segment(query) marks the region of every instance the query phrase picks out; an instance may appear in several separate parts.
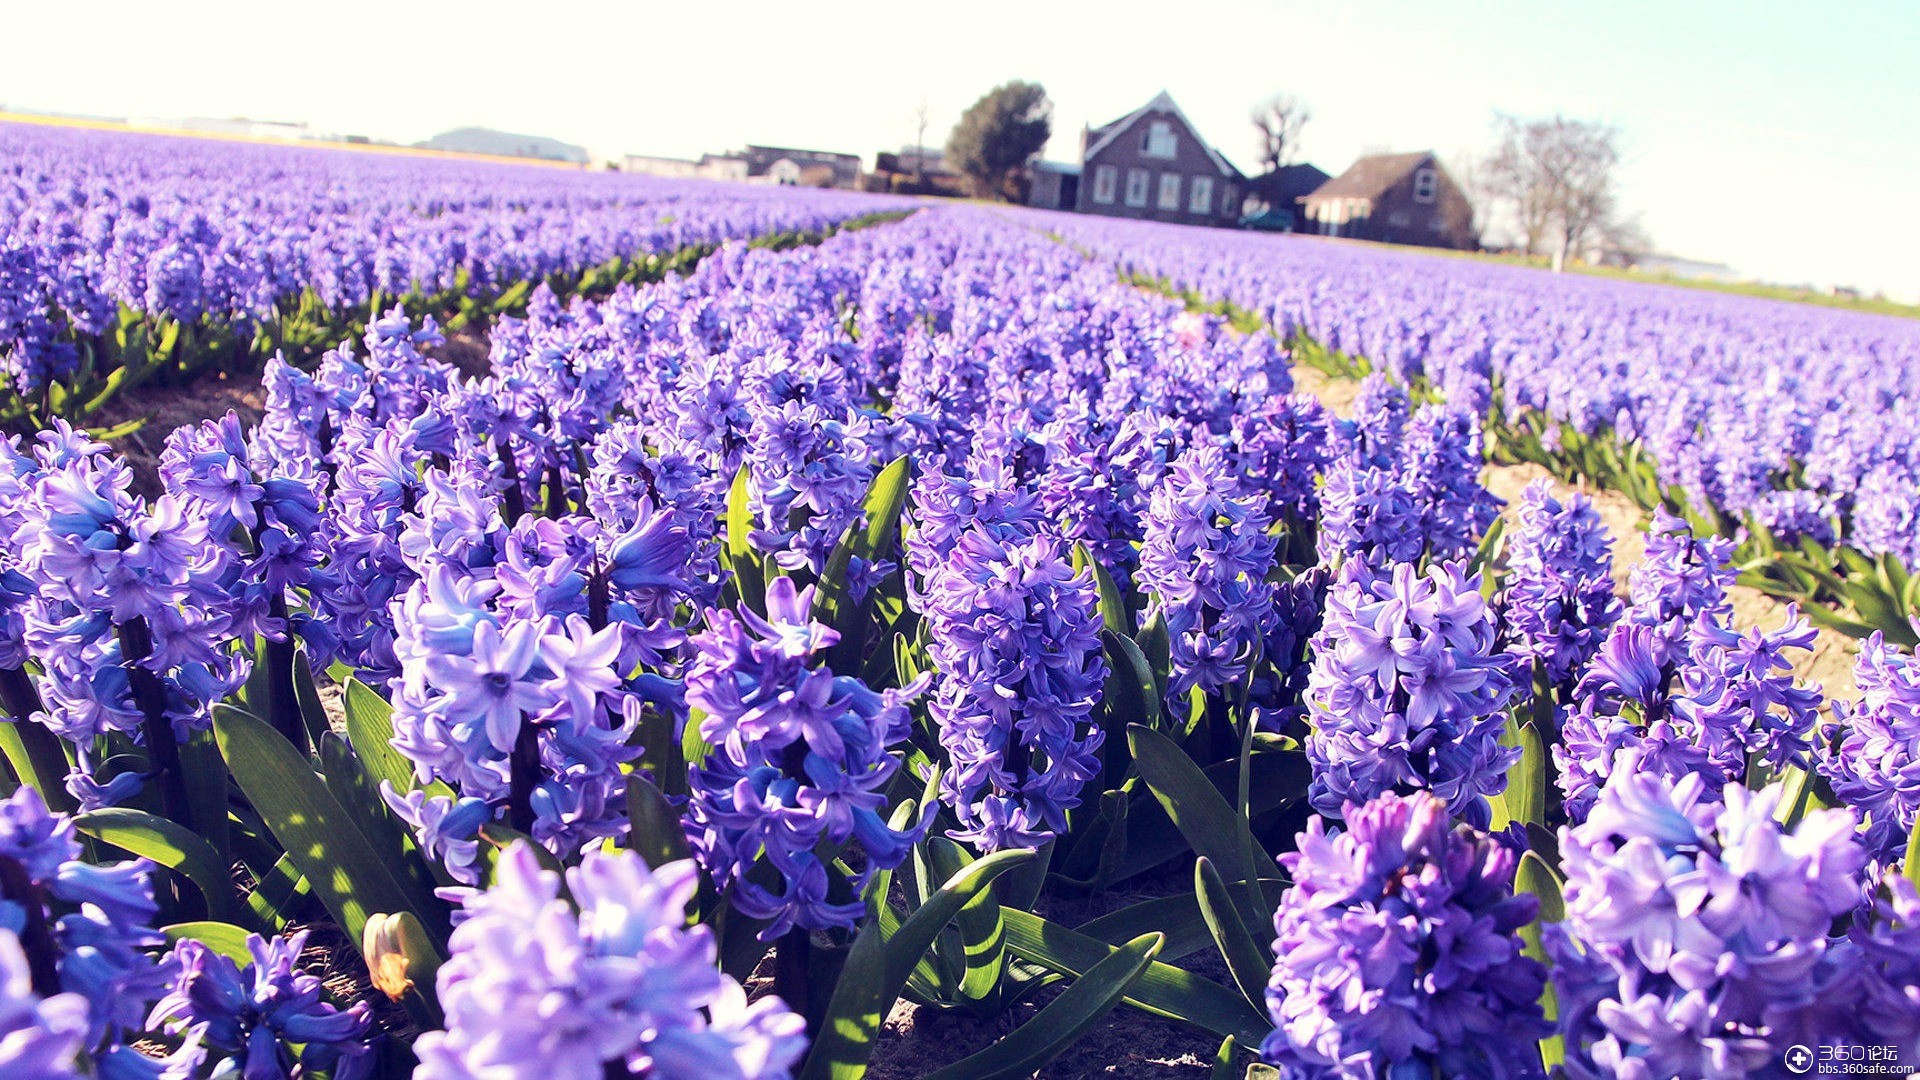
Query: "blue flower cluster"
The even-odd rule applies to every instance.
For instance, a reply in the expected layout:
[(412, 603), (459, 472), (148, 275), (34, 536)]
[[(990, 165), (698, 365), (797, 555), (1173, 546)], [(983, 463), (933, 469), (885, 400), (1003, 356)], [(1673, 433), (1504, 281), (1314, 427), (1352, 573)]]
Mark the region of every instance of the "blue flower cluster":
[(332, 1080), (356, 1080), (370, 1075), (374, 1061), (368, 1037), (373, 1027), (365, 1001), (341, 1011), (325, 1000), (321, 979), (296, 967), (308, 940), (305, 931), (269, 941), (250, 934), (246, 945), (252, 961), (244, 967), (194, 939), (180, 942), (166, 958), (175, 973), (172, 990), (156, 1003), (147, 1023), (156, 1029), (187, 1032), (205, 1049), (227, 1055), (243, 1077), (290, 1077), (324, 1069)]
[(1261, 1050), (1288, 1078), (1336, 1080), (1414, 1076), (1545, 1078), (1533, 1042), (1552, 1031), (1537, 1002), (1548, 975), (1541, 964), (1523, 954), (1517, 931), (1536, 919), (1537, 900), (1512, 893), (1518, 851), (1509, 840), (1450, 823), (1447, 805), (1430, 793), (1390, 795), (1344, 808), (1345, 830), (1333, 832), (1316, 816), (1281, 863), (1294, 882), (1276, 913), (1275, 965), (1267, 997), (1276, 1028)]
[[(141, 1033), (148, 1007), (164, 994), (172, 978), (171, 965), (156, 961), (152, 951), (166, 940), (152, 925), (159, 910), (152, 885), (153, 864), (143, 859), (106, 865), (84, 862), (71, 820), (52, 813), (29, 787), (0, 802), (0, 928), (8, 932), (28, 971), (28, 985), (62, 1038), (81, 1031), (87, 1049), (99, 1059), (146, 1060), (127, 1043)], [(189, 1044), (180, 1051), (183, 1059), (198, 1060), (198, 1050)], [(149, 1075), (157, 1077), (161, 1067), (155, 1063)]]
[(1151, 497), (1136, 582), (1153, 597), (1143, 619), (1163, 618), (1171, 644), (1172, 670), (1165, 693), (1170, 704), (1184, 701), (1195, 687), (1208, 694), (1220, 693), (1247, 675), (1258, 660), (1272, 621), (1274, 589), (1267, 577), (1275, 566), (1276, 546), (1260, 497), (1244, 493), (1224, 451), (1214, 444), (1198, 444), (1177, 459)]
[[(693, 793), (684, 821), (695, 856), (747, 916), (770, 921), (761, 936), (769, 941), (796, 925), (810, 929), (853, 926), (866, 907), (858, 897), (872, 874), (899, 865), (926, 826), (895, 832), (884, 821), (885, 788), (899, 768), (888, 749), (907, 738), (912, 723), (906, 703), (919, 689), (874, 691), (860, 680), (818, 665), (819, 657), (839, 640), (839, 633), (812, 619), (813, 589), (796, 590), (791, 578), (778, 577), (768, 586), (765, 619), (749, 611), (709, 610), (705, 629), (691, 640), (694, 655), (686, 675), (686, 702), (699, 712), (699, 733), (712, 751), (692, 772)], [(830, 899), (828, 868), (816, 851), (823, 840), (842, 845), (857, 841), (866, 859), (850, 900)], [(778, 892), (749, 873), (762, 857), (779, 875)]]
[(1321, 512), (1317, 542), (1323, 562), (1358, 556), (1378, 561), (1413, 562), (1426, 555), (1438, 561), (1469, 555), (1503, 505), (1480, 484), (1483, 451), (1478, 421), (1462, 407), (1428, 404), (1410, 414), (1406, 392), (1377, 374), (1368, 377), (1354, 403), (1355, 416), (1341, 425), (1342, 452), (1329, 469), (1320, 500)]
[(1861, 813), (1866, 823), (1864, 842), (1877, 858), (1896, 863), (1903, 854), (1920, 812), (1920, 660), (1892, 646), (1877, 632), (1862, 645), (1853, 674), (1861, 698), (1855, 703), (1835, 702), (1840, 737), (1830, 753), (1823, 755), (1819, 766), (1838, 797)]
[[(1769, 304), (1696, 290), (1652, 290), (1630, 283), (1469, 262), (1438, 264), (1368, 247), (1272, 244), (1255, 235), (1168, 230), (1152, 223), (1081, 215), (1048, 217), (1043, 226), (1128, 272), (1240, 306), (1271, 323), (1284, 340), (1303, 332), (1332, 353), (1367, 359), (1378, 372), (1404, 382), (1419, 376), (1476, 416), (1493, 406), (1512, 418), (1534, 411), (1555, 430), (1638, 442), (1654, 456), (1662, 488), (1678, 485), (1696, 505), (1713, 507), (1736, 519), (1750, 515), (1784, 540), (1835, 538), (1920, 567), (1920, 458), (1914, 454), (1913, 380), (1920, 367), (1920, 332), (1910, 322), (1800, 304)], [(1356, 419), (1378, 414), (1368, 391), (1355, 403)]]
[(1092, 724), (1107, 670), (1101, 653), (1099, 595), (1090, 570), (1075, 571), (1057, 539), (977, 524), (961, 535), (925, 587), (923, 610), (929, 635), (929, 655), (939, 671), (930, 707), (952, 767), (942, 776), (942, 797), (957, 813), (962, 827), (951, 835), (989, 851), (1009, 847), (1035, 847), (1067, 828), (1066, 812), (1079, 804), (1082, 787), (1098, 774), (1103, 731)]
[(1307, 687), (1308, 716), (1312, 730), (1305, 747), (1315, 775), (1308, 796), (1317, 811), (1330, 816), (1389, 792), (1432, 791), (1452, 813), (1484, 826), (1490, 821), (1487, 798), (1506, 789), (1506, 770), (1519, 751), (1500, 745), (1505, 706), (1515, 693), (1511, 658), (1496, 647), (1494, 617), (1481, 592), (1478, 575), (1465, 576), (1459, 564), (1438, 564), (1424, 572), (1405, 562), (1376, 569), (1357, 557), (1345, 563), (1329, 591)]
[(464, 900), (465, 919), (454, 930), (449, 957), (436, 976), (446, 1027), (417, 1039), (418, 1080), (484, 1080), (504, 1076), (599, 1080), (614, 1074), (672, 1080), (784, 1080), (805, 1047), (804, 1021), (773, 997), (749, 1003), (741, 985), (719, 972), (716, 946), (710, 928), (686, 925), (686, 909), (698, 886), (698, 870), (684, 860), (651, 870), (632, 852), (590, 852), (582, 864), (562, 876), (541, 869), (531, 849), (522, 842), (503, 853), (494, 885)]
[(1541, 478), (1528, 485), (1517, 508), (1517, 525), (1509, 539), (1505, 591), (1501, 608), (1502, 630), (1515, 654), (1542, 666), (1548, 683), (1562, 686), (1594, 656), (1612, 625), (1619, 619), (1622, 607), (1613, 590), (1611, 546), (1602, 523), (1589, 498), (1577, 494), (1562, 502), (1553, 496), (1551, 483)]
[(75, 746), (78, 764), (67, 787), (87, 807), (116, 803), (139, 790), (146, 776), (138, 771), (107, 775), (99, 770), (100, 736), (129, 735), (146, 746), (151, 773), (163, 775), (163, 788), (180, 783), (175, 743), (209, 723), (209, 708), (243, 684), (250, 666), (230, 648), (237, 632), (235, 606), (228, 588), (232, 558), (228, 549), (208, 543), (208, 520), (180, 496), (167, 493), (152, 502), (132, 493), (133, 475), (123, 459), (63, 423), (41, 434), (31, 460), (15, 459), (20, 525), (11, 538), (13, 566), (34, 597), (24, 605), (23, 643), (42, 664), (36, 684), (46, 709), (41, 721)]
[(0, 205), (0, 364), (16, 393), (38, 394), (48, 380), (69, 376), (79, 364), (81, 342), (92, 344), (128, 316), (244, 331), (243, 341), (316, 303), (334, 311), (363, 310), (381, 297), (481, 295), (610, 263), (768, 233), (816, 230), (847, 217), (911, 204), (826, 190), (725, 187), (588, 171), (530, 173), (515, 165), (335, 152), (320, 160), (304, 149), (255, 143), (218, 142), (8, 123), (0, 132), (8, 153), (9, 183)]
[[(1677, 780), (1638, 769), (1630, 751), (1617, 766), (1583, 824), (1561, 830), (1567, 921), (1546, 928), (1571, 1077), (1731, 1077), (1772, 1075), (1785, 1049), (1805, 1039), (1815, 1046), (1846, 1032), (1807, 1030), (1842, 1003), (1821, 1000), (1820, 989), (1858, 961), (1857, 949), (1830, 949), (1828, 936), (1834, 921), (1859, 907), (1865, 850), (1852, 839), (1856, 820), (1845, 810), (1814, 811), (1789, 832), (1775, 820), (1781, 788), (1756, 792), (1730, 784), (1717, 797), (1699, 774)], [(1901, 999), (1907, 993), (1890, 985), (1855, 1000)], [(1908, 998), (1906, 1028), (1913, 1031), (1914, 1002)]]
[(1772, 769), (1812, 766), (1820, 692), (1798, 683), (1787, 650), (1810, 650), (1815, 642), (1812, 627), (1790, 606), (1779, 629), (1730, 630), (1731, 606), (1724, 593), (1731, 577), (1724, 542), (1692, 540), (1676, 520), (1664, 519), (1649, 546), (1650, 560), (1634, 569), (1632, 606), (1608, 634), (1560, 715), (1561, 739), (1553, 748), (1568, 814), (1578, 821), (1606, 782), (1622, 750), (1636, 749), (1638, 767), (1676, 779), (1697, 772), (1716, 789), (1745, 779), (1750, 762), (1760, 761)]

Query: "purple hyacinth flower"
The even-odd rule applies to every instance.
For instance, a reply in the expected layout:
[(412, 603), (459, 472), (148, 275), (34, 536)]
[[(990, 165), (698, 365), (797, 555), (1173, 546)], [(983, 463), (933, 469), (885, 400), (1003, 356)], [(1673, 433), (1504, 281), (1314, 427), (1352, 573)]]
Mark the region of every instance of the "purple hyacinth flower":
[(1347, 562), (1330, 590), (1307, 685), (1307, 706), (1313, 730), (1305, 746), (1315, 776), (1308, 796), (1318, 812), (1336, 817), (1344, 805), (1362, 803), (1384, 793), (1429, 790), (1440, 796), (1452, 813), (1487, 823), (1487, 797), (1505, 790), (1507, 769), (1519, 752), (1498, 743), (1505, 724), (1503, 709), (1514, 693), (1511, 658), (1495, 648), (1495, 623), (1476, 576), (1463, 577), (1459, 565), (1436, 565), (1423, 574), (1404, 562), (1379, 573), (1362, 559)]
[(1512, 892), (1519, 851), (1507, 840), (1450, 823), (1445, 803), (1428, 792), (1347, 805), (1344, 831), (1328, 832), (1324, 818), (1315, 817), (1280, 861), (1294, 882), (1276, 912), (1275, 964), (1266, 1000), (1276, 1028), (1262, 1046), (1262, 1056), (1292, 1077), (1354, 1078), (1415, 1076), (1545, 1078), (1535, 1041), (1551, 1031), (1538, 1002), (1547, 977), (1543, 966), (1523, 953), (1517, 931), (1535, 919), (1537, 900)]
[(438, 971), (437, 988), (447, 1027), (418, 1039), (416, 1080), (474, 1080), (507, 1075), (563, 1080), (603, 1080), (610, 1067), (661, 1080), (783, 1080), (805, 1047), (804, 1021), (775, 997), (748, 1004), (738, 984), (718, 970), (716, 944), (708, 926), (687, 926), (686, 907), (698, 889), (699, 871), (685, 860), (650, 870), (633, 851), (590, 851), (581, 865), (565, 872), (570, 901), (561, 897), (561, 876), (541, 869), (530, 847), (521, 842), (502, 854), (493, 887), (465, 898), (465, 917), (453, 933), (448, 960)]

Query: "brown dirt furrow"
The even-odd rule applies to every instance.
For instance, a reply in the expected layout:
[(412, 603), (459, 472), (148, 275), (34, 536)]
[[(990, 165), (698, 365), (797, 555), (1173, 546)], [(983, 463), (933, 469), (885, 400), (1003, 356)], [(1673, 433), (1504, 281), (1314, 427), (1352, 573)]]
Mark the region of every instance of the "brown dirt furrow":
[[(1555, 480), (1557, 488), (1580, 491), (1592, 499), (1613, 543), (1615, 581), (1624, 596), (1629, 570), (1643, 558), (1647, 518), (1637, 505), (1615, 490)], [(1857, 695), (1852, 670), (1860, 643), (1846, 634), (1818, 627), (1814, 650), (1796, 656), (1795, 675), (1804, 682), (1819, 685), (1830, 698), (1850, 699)], [(1342, 417), (1348, 416), (1359, 385), (1357, 380), (1328, 375), (1316, 369), (1297, 366), (1293, 372), (1296, 391), (1313, 395)], [(1730, 591), (1736, 627), (1743, 630), (1755, 627), (1776, 628), (1786, 619), (1788, 605), (1757, 590), (1735, 585)], [(1532, 463), (1510, 466), (1489, 465), (1483, 474), (1483, 484), (1507, 504), (1508, 527), (1514, 526), (1514, 508), (1524, 488), (1535, 479), (1550, 476), (1546, 469)]]

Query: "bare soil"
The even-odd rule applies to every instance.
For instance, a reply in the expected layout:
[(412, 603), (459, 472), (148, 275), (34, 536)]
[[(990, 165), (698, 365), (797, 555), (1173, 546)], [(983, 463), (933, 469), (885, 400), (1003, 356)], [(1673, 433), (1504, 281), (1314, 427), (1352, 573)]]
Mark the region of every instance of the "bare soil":
[[(1558, 488), (1580, 491), (1591, 499), (1613, 543), (1615, 585), (1624, 597), (1630, 570), (1643, 558), (1648, 518), (1636, 504), (1619, 492), (1583, 483), (1571, 484), (1555, 479)], [(1860, 643), (1849, 635), (1818, 627), (1815, 649), (1795, 656), (1794, 672), (1801, 681), (1820, 686), (1829, 698), (1852, 698), (1856, 693), (1852, 667)], [(1312, 394), (1337, 415), (1348, 417), (1360, 384), (1358, 380), (1333, 376), (1313, 368), (1297, 367), (1292, 371), (1297, 392)], [(1736, 585), (1730, 589), (1734, 624), (1738, 629), (1777, 628), (1786, 620), (1788, 605), (1755, 589)], [(1516, 524), (1515, 509), (1523, 489), (1536, 478), (1553, 478), (1545, 468), (1531, 463), (1510, 466), (1490, 465), (1482, 473), (1482, 484), (1505, 502), (1509, 528)]]
[(252, 425), (264, 415), (265, 392), (258, 374), (231, 376), (219, 372), (180, 386), (142, 385), (113, 397), (86, 421), (88, 427), (112, 427), (136, 420), (146, 420), (137, 430), (114, 441), (114, 445), (135, 471), (135, 491), (150, 498), (159, 494), (158, 463), (168, 435), (177, 428), (236, 413), (244, 424)]

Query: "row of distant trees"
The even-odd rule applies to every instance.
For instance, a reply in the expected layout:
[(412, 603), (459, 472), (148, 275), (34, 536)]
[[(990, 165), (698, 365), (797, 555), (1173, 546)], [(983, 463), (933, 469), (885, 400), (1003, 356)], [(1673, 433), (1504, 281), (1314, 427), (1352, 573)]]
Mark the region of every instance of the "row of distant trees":
[[(1458, 179), (1475, 207), (1478, 224), (1488, 239), (1505, 242), (1531, 256), (1548, 256), (1557, 271), (1570, 259), (1621, 252), (1638, 253), (1649, 247), (1636, 222), (1620, 208), (1616, 178), (1622, 158), (1619, 131), (1609, 124), (1560, 116), (1528, 118), (1497, 114), (1494, 150), (1461, 166)], [(1042, 151), (1052, 132), (1052, 104), (1041, 84), (1016, 80), (997, 86), (964, 111), (945, 147), (949, 164), (967, 178), (976, 197), (1017, 200), (1022, 196), (1024, 166)], [(1308, 105), (1296, 96), (1279, 94), (1260, 102), (1251, 112), (1263, 172), (1296, 162), (1303, 130), (1313, 116)], [(917, 121), (925, 127), (924, 105)]]

